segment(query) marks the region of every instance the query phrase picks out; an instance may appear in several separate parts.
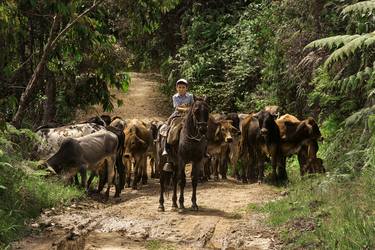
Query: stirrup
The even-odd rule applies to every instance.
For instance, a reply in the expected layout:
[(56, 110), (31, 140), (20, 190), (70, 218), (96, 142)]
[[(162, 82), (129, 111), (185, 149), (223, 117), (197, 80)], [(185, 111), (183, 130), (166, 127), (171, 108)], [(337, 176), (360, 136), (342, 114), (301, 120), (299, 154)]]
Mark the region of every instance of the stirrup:
[(165, 163), (163, 167), (163, 171), (168, 172), (173, 172), (172, 163), (168, 162), (166, 163)]

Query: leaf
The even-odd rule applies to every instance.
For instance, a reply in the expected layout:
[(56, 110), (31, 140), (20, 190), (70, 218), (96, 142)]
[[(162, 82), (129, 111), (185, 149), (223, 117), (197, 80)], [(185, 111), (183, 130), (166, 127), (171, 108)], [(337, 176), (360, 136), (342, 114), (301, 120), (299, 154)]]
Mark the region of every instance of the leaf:
[(371, 0), (372, 1), (364, 1), (353, 4), (350, 5), (344, 8), (341, 13), (342, 15), (355, 14), (371, 14), (374, 9), (375, 11), (375, 1)]

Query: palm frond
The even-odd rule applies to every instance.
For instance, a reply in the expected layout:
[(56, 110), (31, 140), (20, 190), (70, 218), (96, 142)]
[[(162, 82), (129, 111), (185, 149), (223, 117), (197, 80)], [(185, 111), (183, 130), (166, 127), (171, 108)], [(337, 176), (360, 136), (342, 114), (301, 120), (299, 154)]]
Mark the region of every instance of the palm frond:
[(329, 87), (333, 87), (338, 88), (341, 93), (346, 94), (344, 93), (349, 93), (356, 90), (359, 87), (363, 87), (363, 83), (368, 80), (371, 76), (375, 75), (375, 61), (373, 65), (374, 66), (364, 68), (364, 69), (359, 71), (355, 74), (349, 76), (340, 80), (332, 81), (332, 85)]
[(340, 47), (346, 44), (359, 37), (361, 36), (357, 34), (355, 35), (340, 35), (324, 38), (316, 40), (306, 45), (304, 49), (319, 48), (326, 48), (331, 49)]
[(342, 10), (341, 14), (345, 15), (356, 14), (366, 14), (364, 13), (371, 14), (375, 9), (375, 1), (373, 0), (369, 0), (371, 1), (364, 1), (349, 5)]
[(364, 46), (369, 46), (374, 44), (375, 42), (375, 32), (371, 32), (373, 33), (369, 33), (361, 35), (360, 35), (356, 38), (350, 41), (345, 44), (340, 48), (336, 49), (327, 59), (324, 65), (327, 67), (331, 66), (334, 63), (348, 58), (352, 56), (360, 49)]

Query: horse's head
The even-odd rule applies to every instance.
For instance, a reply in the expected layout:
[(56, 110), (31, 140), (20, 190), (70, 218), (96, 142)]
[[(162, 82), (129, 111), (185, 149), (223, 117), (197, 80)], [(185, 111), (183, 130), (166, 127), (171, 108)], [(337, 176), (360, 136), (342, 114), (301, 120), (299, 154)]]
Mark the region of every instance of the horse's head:
[(195, 123), (195, 127), (196, 125), (200, 134), (206, 134), (207, 130), (207, 124), (209, 117), (209, 109), (208, 105), (205, 100), (206, 99), (195, 98), (195, 101), (192, 106), (191, 110)]

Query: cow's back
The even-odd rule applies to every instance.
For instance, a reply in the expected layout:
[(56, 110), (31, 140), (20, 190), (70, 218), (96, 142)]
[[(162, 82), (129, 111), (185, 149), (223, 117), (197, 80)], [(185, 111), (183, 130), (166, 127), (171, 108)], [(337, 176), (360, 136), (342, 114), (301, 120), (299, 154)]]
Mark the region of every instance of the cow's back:
[(103, 130), (75, 139), (79, 142), (80, 148), (81, 146), (83, 156), (87, 163), (94, 164), (101, 161), (103, 159), (110, 156), (115, 156), (117, 151), (118, 141), (117, 135), (109, 131)]

